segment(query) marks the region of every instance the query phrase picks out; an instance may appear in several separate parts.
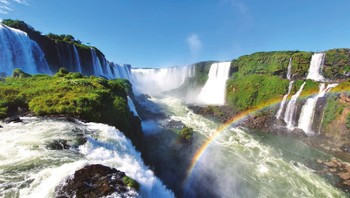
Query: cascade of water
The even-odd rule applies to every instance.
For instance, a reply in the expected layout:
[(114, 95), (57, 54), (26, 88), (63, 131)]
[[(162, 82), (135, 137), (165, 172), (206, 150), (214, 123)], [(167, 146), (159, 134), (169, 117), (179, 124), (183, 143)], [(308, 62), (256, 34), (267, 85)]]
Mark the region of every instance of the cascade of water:
[(0, 74), (9, 76), (15, 68), (19, 68), (28, 73), (33, 74), (39, 73), (43, 73), (52, 74), (47, 63), (44, 55), (41, 49), (36, 42), (30, 39), (26, 33), (22, 31), (0, 24)]
[(317, 95), (307, 99), (305, 103), (302, 108), (298, 124), (298, 128), (302, 129), (306, 134), (314, 134), (313, 129), (312, 131), (312, 126), (314, 119), (315, 110), (317, 102), (320, 97), (322, 97), (333, 88), (338, 85), (336, 84), (329, 84), (326, 88), (324, 83), (321, 83), (319, 88), (319, 92)]
[(291, 80), (292, 72), (292, 58), (290, 58), (287, 70), (287, 79), (290, 80)]
[(82, 70), (80, 60), (79, 54), (77, 50), (75, 45), (73, 45), (73, 49), (75, 62), (76, 65), (75, 65), (77, 69), (77, 73), (78, 72), (82, 73)]
[(94, 75), (99, 76), (104, 76), (104, 72), (103, 71), (102, 66), (94, 48), (89, 48), (91, 49), (92, 63), (93, 63)]
[(325, 55), (324, 53), (316, 53), (312, 56), (307, 78), (307, 79), (311, 79), (317, 81), (323, 81), (324, 79), (324, 78), (321, 73), (322, 73), (322, 71)]
[[(144, 163), (139, 152), (137, 152), (131, 142), (120, 131), (113, 127), (103, 124), (91, 123), (69, 122), (61, 120), (36, 118), (21, 118), (23, 123), (2, 124), (3, 128), (0, 129), (1, 136), (0, 143), (2, 144), (0, 165), (1, 169), (0, 179), (1, 183), (0, 188), (0, 197), (55, 197), (54, 191), (56, 186), (60, 185), (65, 179), (73, 174), (77, 170), (88, 164), (99, 164), (115, 168), (125, 173), (136, 180), (141, 184), (140, 189), (140, 197), (174, 197), (173, 193), (167, 189), (162, 183)], [(76, 149), (53, 150), (46, 145), (61, 139), (66, 139), (68, 144), (72, 145)], [(81, 142), (81, 138), (86, 140)], [(27, 135), (23, 136), (24, 131)]]
[(280, 119), (281, 117), (281, 115), (283, 111), (284, 106), (286, 102), (287, 98), (289, 95), (291, 91), (293, 83), (294, 83), (294, 81), (290, 81), (287, 94), (284, 95), (281, 103), (280, 104), (279, 110), (277, 112), (276, 117), (275, 115), (276, 119)]
[(219, 63), (215, 63), (211, 65), (210, 70), (208, 75), (208, 79), (201, 91), (198, 97), (198, 102), (202, 104), (219, 105), (223, 105), (225, 102), (225, 96), (226, 82), (229, 77), (230, 63), (231, 62), (223, 62)]
[(286, 122), (288, 130), (293, 130), (295, 125), (293, 122), (293, 117), (295, 110), (296, 106), (296, 102), (301, 93), (306, 82), (304, 82), (301, 86), (299, 90), (292, 96), (290, 101), (288, 103), (284, 116), (284, 121)]
[(135, 116), (139, 117), (138, 113), (134, 104), (132, 100), (128, 95), (127, 97), (128, 101), (128, 105), (131, 112), (133, 112), (134, 116)]
[(161, 93), (167, 91), (178, 88), (180, 86), (185, 83), (186, 79), (190, 77), (192, 66), (187, 66), (185, 67), (175, 67), (156, 69), (131, 69), (131, 74), (133, 75), (129, 78), (133, 80), (133, 84), (135, 88), (136, 93), (144, 93), (152, 95), (156, 95)]

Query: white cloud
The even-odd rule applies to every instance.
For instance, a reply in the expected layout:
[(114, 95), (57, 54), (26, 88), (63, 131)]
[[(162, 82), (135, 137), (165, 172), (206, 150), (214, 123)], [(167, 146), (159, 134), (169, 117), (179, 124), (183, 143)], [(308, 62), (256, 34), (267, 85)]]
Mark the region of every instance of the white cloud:
[(11, 8), (13, 3), (25, 5), (29, 5), (26, 0), (0, 0), (0, 14), (7, 14), (12, 11), (14, 10)]
[(202, 48), (202, 42), (197, 34), (191, 34), (191, 35), (187, 37), (187, 42), (191, 51), (192, 55), (196, 55)]
[(224, 4), (228, 4), (234, 8), (234, 10), (235, 10), (242, 14), (247, 14), (247, 13), (249, 9), (245, 2), (241, 0), (221, 0), (221, 3)]

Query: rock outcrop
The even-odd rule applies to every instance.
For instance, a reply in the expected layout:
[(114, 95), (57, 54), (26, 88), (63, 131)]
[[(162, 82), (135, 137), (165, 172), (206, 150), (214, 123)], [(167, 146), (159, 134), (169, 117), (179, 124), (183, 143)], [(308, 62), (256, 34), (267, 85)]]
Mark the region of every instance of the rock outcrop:
[(121, 197), (138, 197), (137, 189), (131, 187), (125, 182), (127, 177), (124, 172), (119, 171), (113, 168), (111, 168), (98, 164), (93, 165), (89, 165), (75, 172), (73, 176), (69, 178), (61, 185), (57, 187), (55, 193), (57, 198), (80, 197), (98, 197), (107, 196), (113, 194), (117, 194)]

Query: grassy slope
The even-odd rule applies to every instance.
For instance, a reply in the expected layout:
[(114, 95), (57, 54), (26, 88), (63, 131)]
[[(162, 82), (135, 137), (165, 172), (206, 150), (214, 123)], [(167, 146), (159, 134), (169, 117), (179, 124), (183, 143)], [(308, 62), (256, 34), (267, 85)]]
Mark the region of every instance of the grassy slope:
[(137, 124), (134, 117), (130, 112), (127, 103), (127, 96), (126, 91), (131, 88), (128, 83), (121, 79), (113, 80), (107, 80), (102, 78), (90, 77), (84, 77), (79, 73), (69, 73), (63, 69), (53, 77), (46, 75), (35, 75), (31, 77), (26, 77), (22, 72), (18, 70), (14, 73), (16, 77), (9, 77), (0, 80), (0, 118), (4, 118), (16, 114), (20, 110), (28, 110), (39, 116), (48, 115), (70, 115), (87, 121), (100, 122), (115, 126), (126, 134), (130, 139), (140, 141), (135, 128)]
[[(311, 59), (312, 53), (308, 52), (290, 51), (284, 52), (261, 52), (250, 55), (244, 56), (232, 61), (231, 66), (234, 72), (227, 84), (227, 104), (237, 110), (242, 111), (260, 106), (271, 101), (281, 100), (282, 96), (287, 92), (289, 81), (286, 79), (286, 75), (289, 59), (292, 58), (292, 77), (295, 81), (293, 85), (292, 92), (289, 97), (293, 94), (298, 91), (308, 71)], [(350, 72), (350, 49), (333, 49), (325, 52), (326, 54), (323, 72), (326, 78), (340, 82), (338, 86), (331, 91), (335, 94), (328, 98), (324, 111), (322, 131), (324, 135), (338, 139), (349, 139), (347, 137), (350, 132), (350, 80), (346, 81), (347, 76)], [(307, 80), (300, 98), (305, 98), (313, 94), (318, 93), (319, 82)], [(349, 97), (349, 101), (344, 100)]]
[[(292, 91), (292, 94), (298, 90), (303, 81), (298, 79), (302, 79), (306, 75), (309, 65), (311, 59), (312, 53), (308, 52), (292, 51), (283, 51), (279, 52), (260, 52), (249, 55), (243, 56), (231, 62), (231, 67), (234, 72), (227, 84), (227, 103), (234, 108), (241, 111), (254, 108), (270, 101), (274, 101), (282, 98), (285, 93), (287, 93), (289, 82), (286, 78), (287, 70), (290, 58), (292, 58), (292, 74), (294, 80), (298, 80), (294, 84)], [(318, 83), (313, 83), (309, 80), (304, 89), (304, 93), (311, 93), (318, 90)]]

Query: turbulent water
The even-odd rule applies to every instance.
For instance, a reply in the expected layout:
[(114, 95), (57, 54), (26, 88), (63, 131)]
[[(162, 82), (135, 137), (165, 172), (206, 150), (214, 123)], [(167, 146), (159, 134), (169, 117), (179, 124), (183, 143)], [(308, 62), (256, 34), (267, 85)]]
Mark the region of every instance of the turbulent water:
[[(224, 197), (346, 197), (343, 193), (329, 184), (325, 179), (314, 173), (315, 172), (304, 165), (318, 158), (322, 159), (326, 157), (323, 153), (309, 147), (298, 140), (270, 135), (254, 135), (245, 129), (241, 128), (228, 127), (210, 145), (201, 157), (193, 170), (189, 175), (184, 183), (184, 197), (201, 197), (205, 196)], [(197, 133), (201, 134), (202, 140), (195, 141), (193, 147), (198, 149), (204, 139), (211, 136), (215, 131), (218, 124), (199, 115), (195, 114), (178, 100), (173, 98), (167, 98), (159, 99), (153, 98), (152, 101), (163, 107), (167, 112), (172, 120), (180, 121), (189, 127), (192, 127)]]
[(42, 73), (46, 73), (51, 74), (51, 72), (42, 51), (36, 42), (32, 41), (25, 32), (0, 24), (0, 76), (5, 75), (7, 76), (12, 74), (12, 72), (15, 68), (19, 68), (26, 72), (31, 74)]
[[(54, 191), (56, 186), (60, 185), (63, 181), (77, 170), (88, 164), (100, 164), (115, 168), (124, 172), (129, 176), (135, 179), (141, 184), (140, 195), (143, 197), (174, 197), (173, 193), (165, 188), (161, 182), (143, 162), (140, 155), (124, 135), (113, 127), (104, 124), (90, 123), (85, 124), (79, 122), (73, 123), (62, 120), (34, 118), (24, 117), (22, 123), (11, 123), (9, 124), (1, 123), (0, 133), (1, 137), (0, 142), (1, 146), (0, 155), (0, 197), (54, 197)], [(50, 150), (48, 144), (58, 140), (65, 140), (73, 148), (65, 150)], [(117, 194), (111, 197), (118, 197)]]

